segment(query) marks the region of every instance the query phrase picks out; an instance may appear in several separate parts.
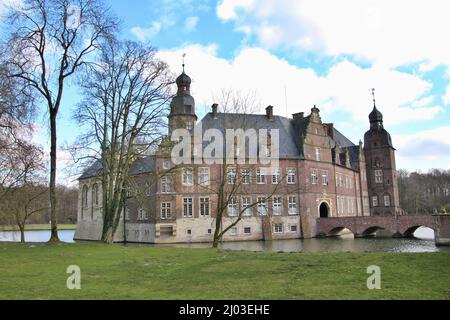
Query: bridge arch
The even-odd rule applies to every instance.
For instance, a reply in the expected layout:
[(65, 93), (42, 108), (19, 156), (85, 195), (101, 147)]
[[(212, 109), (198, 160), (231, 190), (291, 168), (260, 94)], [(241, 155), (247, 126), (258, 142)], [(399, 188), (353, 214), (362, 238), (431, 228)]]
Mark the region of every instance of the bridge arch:
[(414, 236), (415, 231), (420, 228), (423, 227), (431, 229), (435, 232), (436, 232), (434, 226), (419, 225), (415, 225), (410, 227), (404, 231), (402, 233), (403, 236), (409, 238), (415, 237)]
[(360, 236), (363, 237), (371, 237), (376, 236), (377, 231), (383, 230), (387, 230), (385, 228), (377, 225), (378, 226), (373, 226), (369, 227), (362, 232)]
[(343, 231), (347, 230), (353, 234), (354, 236), (355, 234), (355, 233), (350, 227), (346, 226), (338, 226), (333, 228), (327, 232), (326, 236), (331, 236), (331, 237), (335, 236), (339, 236)]

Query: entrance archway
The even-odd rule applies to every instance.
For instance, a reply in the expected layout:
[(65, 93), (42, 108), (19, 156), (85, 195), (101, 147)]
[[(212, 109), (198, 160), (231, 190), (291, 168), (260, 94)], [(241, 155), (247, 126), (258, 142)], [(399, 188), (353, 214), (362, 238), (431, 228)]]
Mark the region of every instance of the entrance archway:
[(319, 210), (320, 214), (320, 218), (328, 218), (329, 216), (329, 209), (328, 205), (324, 202), (320, 205)]

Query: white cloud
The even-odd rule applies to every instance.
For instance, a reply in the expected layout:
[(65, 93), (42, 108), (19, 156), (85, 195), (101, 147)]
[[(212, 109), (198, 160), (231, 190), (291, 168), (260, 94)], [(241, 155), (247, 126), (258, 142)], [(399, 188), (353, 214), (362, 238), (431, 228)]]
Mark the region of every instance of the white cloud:
[[(183, 52), (187, 52), (186, 63), (186, 71), (193, 79), (192, 91), (198, 102), (209, 107), (212, 97), (224, 88), (232, 88), (245, 91), (253, 91), (265, 106), (270, 104), (275, 106), (275, 113), (283, 115), (289, 115), (296, 112), (307, 111), (314, 105), (318, 105), (322, 112), (325, 121), (333, 121), (333, 112), (344, 112), (349, 114), (352, 122), (359, 123), (365, 128), (368, 122), (367, 117), (373, 107), (369, 90), (374, 86), (377, 90), (377, 104), (384, 115), (387, 126), (405, 121), (431, 120), (442, 111), (442, 107), (433, 105), (433, 99), (427, 96), (432, 84), (413, 75), (390, 69), (380, 65), (375, 65), (369, 68), (362, 68), (348, 61), (338, 62), (325, 76), (318, 76), (313, 69), (296, 67), (260, 48), (242, 48), (231, 61), (217, 57), (217, 45), (201, 46), (196, 44), (182, 48), (160, 51), (158, 55), (172, 66), (175, 73), (180, 71), (180, 58)], [(287, 92), (288, 107), (286, 112), (285, 88)]]
[(426, 171), (430, 168), (450, 168), (450, 141), (448, 138), (450, 135), (450, 126), (445, 126), (423, 131), (422, 131), (409, 135), (402, 135), (392, 136), (398, 150), (397, 161), (401, 167), (411, 170), (420, 169)]
[(197, 26), (199, 19), (197, 16), (191, 16), (185, 19), (184, 27), (184, 31), (186, 32), (190, 32), (195, 30)]
[[(340, 1), (318, 0), (285, 0), (282, 5), (276, 0), (243, 1), (223, 0), (217, 5), (216, 12), (219, 18), (225, 21), (232, 21), (238, 26), (252, 26), (253, 33), (264, 48), (293, 47), (298, 49), (333, 55), (349, 54), (392, 66), (427, 61), (422, 66), (423, 71), (429, 70), (438, 64), (450, 65), (450, 46), (444, 44), (450, 29), (450, 20), (447, 16), (450, 11), (450, 2), (446, 0), (436, 0), (429, 2), (418, 0), (399, 0), (395, 1), (383, 0), (344, 0)], [(276, 42), (267, 30), (277, 30)]]
[(450, 105), (450, 83), (447, 87), (445, 96), (443, 98), (444, 102), (446, 105)]
[(161, 23), (159, 22), (153, 22), (150, 27), (146, 28), (138, 27), (132, 27), (131, 31), (140, 41), (145, 42), (149, 40), (157, 35), (161, 29)]

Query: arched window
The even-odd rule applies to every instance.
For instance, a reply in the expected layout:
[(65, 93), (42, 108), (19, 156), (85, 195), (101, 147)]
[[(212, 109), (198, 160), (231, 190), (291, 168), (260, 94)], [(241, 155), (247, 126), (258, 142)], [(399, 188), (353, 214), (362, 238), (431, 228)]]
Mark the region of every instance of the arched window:
[(384, 206), (386, 207), (390, 207), (391, 205), (391, 201), (390, 196), (389, 194), (385, 194), (384, 197)]
[(82, 208), (87, 208), (88, 206), (88, 188), (85, 184), (85, 186), (83, 186), (82, 191)]
[(99, 204), (99, 194), (98, 190), (99, 192), (98, 184), (94, 184), (93, 186), (92, 195), (92, 199), (93, 205), (98, 206)]

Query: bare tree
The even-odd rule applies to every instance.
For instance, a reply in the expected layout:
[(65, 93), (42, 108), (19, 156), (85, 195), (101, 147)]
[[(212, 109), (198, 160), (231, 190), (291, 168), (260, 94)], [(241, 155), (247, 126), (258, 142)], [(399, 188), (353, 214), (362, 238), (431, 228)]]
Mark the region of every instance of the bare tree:
[(36, 185), (33, 183), (27, 183), (27, 184), (14, 188), (4, 196), (0, 204), (0, 213), (4, 224), (13, 225), (17, 225), (20, 231), (21, 238), (21, 242), (25, 243), (25, 228), (28, 220), (33, 216), (48, 209), (48, 199), (46, 196), (48, 193), (47, 187), (40, 185)]
[(79, 71), (81, 67), (91, 63), (100, 40), (105, 37), (111, 37), (117, 26), (116, 18), (112, 18), (103, 2), (99, 0), (24, 0), (23, 4), (14, 8), (10, 8), (8, 23), (10, 27), (9, 36), (6, 42), (6, 60), (10, 77), (21, 82), (23, 90), (36, 92), (47, 107), (50, 130), (50, 165), (49, 194), (51, 209), (51, 235), (50, 242), (59, 241), (57, 227), (56, 196), (57, 124), (57, 117), (68, 80)]
[(82, 83), (84, 98), (77, 111), (76, 118), (80, 123), (88, 126), (86, 133), (81, 137), (78, 146), (77, 153), (84, 150), (83, 159), (93, 159), (101, 163), (101, 177), (103, 208), (103, 224), (102, 241), (109, 243), (113, 241), (124, 205), (127, 191), (132, 183), (130, 179), (130, 169), (132, 164), (139, 159), (155, 152), (163, 136), (163, 130), (166, 126), (165, 119), (167, 103), (171, 96), (170, 89), (173, 80), (166, 64), (155, 58), (156, 49), (133, 42), (122, 42), (110, 41), (103, 44), (99, 64), (87, 74)]
[[(249, 144), (258, 142), (246, 141), (246, 137), (241, 135), (247, 130), (259, 128), (256, 118), (252, 117), (253, 113), (260, 109), (260, 103), (255, 99), (255, 94), (251, 92), (246, 93), (224, 88), (217, 97), (213, 97), (214, 101), (218, 101), (222, 113), (227, 113), (222, 120), (224, 130), (229, 129), (243, 130), (234, 136), (233, 141), (226, 146), (232, 150), (225, 150), (221, 164), (217, 167), (218, 171), (207, 184), (200, 180), (199, 185), (202, 190), (215, 195), (217, 202), (215, 210), (215, 229), (213, 239), (213, 247), (217, 247), (224, 235), (234, 227), (257, 206), (258, 212), (264, 218), (270, 218), (270, 212), (267, 206), (274, 194), (280, 190), (283, 179), (280, 172), (276, 182), (272, 185), (270, 191), (263, 196), (256, 198), (246, 197), (247, 201), (243, 204), (243, 196), (253, 193), (249, 184), (251, 173), (260, 167), (256, 164), (259, 159), (252, 159), (253, 155), (249, 151), (250, 147), (256, 147)], [(270, 156), (270, 141), (265, 141), (264, 146), (269, 148), (265, 150), (258, 150), (263, 157)], [(261, 136), (256, 138), (265, 138)]]

